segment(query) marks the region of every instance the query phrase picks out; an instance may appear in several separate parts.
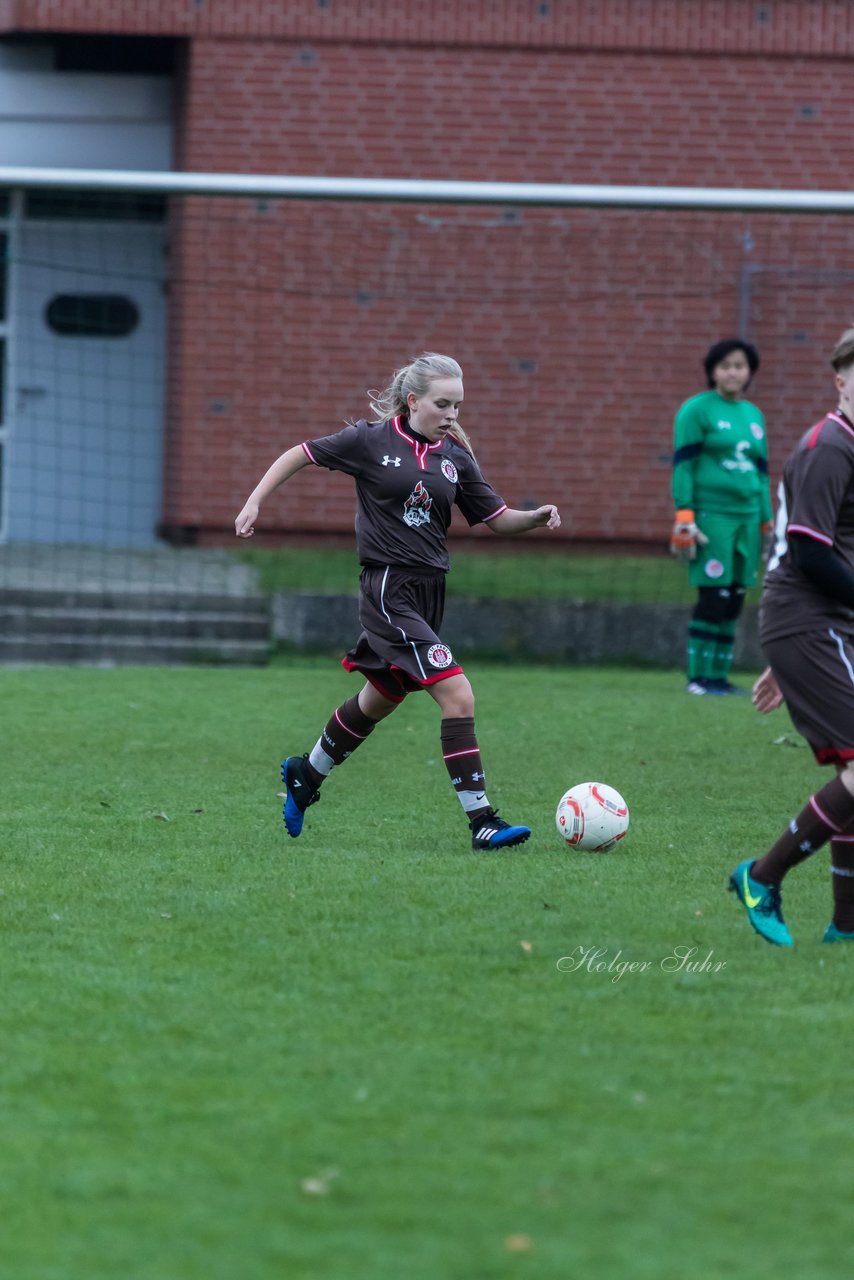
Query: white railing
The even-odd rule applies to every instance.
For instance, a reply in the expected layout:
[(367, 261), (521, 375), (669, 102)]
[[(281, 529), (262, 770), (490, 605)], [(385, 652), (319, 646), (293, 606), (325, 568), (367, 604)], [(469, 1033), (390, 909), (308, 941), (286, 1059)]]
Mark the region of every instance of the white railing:
[(638, 208), (768, 212), (773, 213), (854, 213), (854, 192), (764, 189), (496, 182), (473, 182), (386, 178), (380, 179), (333, 177), (8, 167), (0, 167), (0, 188), (59, 189), (102, 191), (120, 190), (156, 194), (362, 201)]

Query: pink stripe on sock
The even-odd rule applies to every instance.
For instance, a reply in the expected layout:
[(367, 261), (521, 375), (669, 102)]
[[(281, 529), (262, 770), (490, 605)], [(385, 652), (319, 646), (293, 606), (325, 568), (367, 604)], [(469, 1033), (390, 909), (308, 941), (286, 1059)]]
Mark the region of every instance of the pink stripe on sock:
[(358, 733), (345, 723), (338, 714), (338, 708), (334, 712), (334, 717), (344, 730), (352, 736), (361, 740), (365, 739), (367, 735), (363, 735)]
[(809, 800), (810, 805), (822, 822), (834, 832), (840, 832), (844, 829), (832, 821), (816, 802), (815, 796), (811, 796)]

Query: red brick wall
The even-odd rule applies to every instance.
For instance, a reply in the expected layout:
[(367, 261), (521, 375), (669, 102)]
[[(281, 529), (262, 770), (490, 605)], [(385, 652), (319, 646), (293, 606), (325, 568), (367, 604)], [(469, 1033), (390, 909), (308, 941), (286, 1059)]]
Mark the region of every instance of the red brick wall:
[(429, 6), (413, 0), (0, 0), (0, 22), (6, 29), (206, 36), (221, 38), (339, 40), (362, 44), (391, 43), (480, 47), (506, 46), (548, 48), (652, 50), (844, 56), (854, 39), (854, 14), (847, 0), (665, 0), (464, 0), (433, 0)]
[[(174, 219), (167, 520), (216, 536), (277, 451), (365, 411), (364, 388), (379, 384), (398, 362), (424, 348), (450, 351), (466, 371), (465, 420), (488, 475), (511, 503), (558, 500), (568, 537), (660, 541), (668, 528), (670, 424), (677, 404), (701, 387), (700, 360), (710, 342), (735, 332), (744, 309), (764, 363), (753, 390), (769, 421), (774, 470), (803, 426), (833, 402), (825, 357), (838, 331), (853, 318), (854, 222), (843, 218), (324, 204), (203, 201), (177, 207)], [(530, 181), (823, 188), (849, 186), (850, 51), (854, 45), (854, 5), (812, 0), (633, 0), (434, 3), (339, 0), (282, 4), (275, 0), (0, 0), (0, 25), (21, 29), (156, 33), (189, 37), (177, 165), (192, 170)], [(304, 472), (264, 515), (267, 530), (343, 531), (352, 527), (351, 487), (340, 477)]]

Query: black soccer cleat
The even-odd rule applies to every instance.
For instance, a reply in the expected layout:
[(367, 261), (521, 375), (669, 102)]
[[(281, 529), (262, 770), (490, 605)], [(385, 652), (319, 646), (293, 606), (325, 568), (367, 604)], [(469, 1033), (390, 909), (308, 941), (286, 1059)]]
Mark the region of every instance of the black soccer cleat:
[(495, 810), (489, 810), (470, 821), (470, 828), (472, 832), (472, 849), (476, 851), (513, 846), (527, 841), (531, 834), (530, 828), (523, 826), (513, 826), (500, 818)]
[(300, 757), (288, 757), (281, 765), (281, 775), (287, 793), (283, 809), (283, 819), (289, 835), (294, 838), (299, 836), (302, 830), (305, 810), (320, 799), (320, 791), (307, 780), (304, 767), (308, 759), (307, 753)]

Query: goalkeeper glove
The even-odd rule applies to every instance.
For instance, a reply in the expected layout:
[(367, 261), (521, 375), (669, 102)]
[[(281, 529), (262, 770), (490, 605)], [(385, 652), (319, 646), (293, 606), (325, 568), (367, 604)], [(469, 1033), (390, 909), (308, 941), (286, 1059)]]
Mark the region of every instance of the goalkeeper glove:
[(708, 539), (696, 525), (694, 511), (690, 509), (679, 509), (676, 513), (670, 544), (670, 552), (680, 560), (693, 561), (696, 557), (698, 546), (703, 546), (708, 543)]

